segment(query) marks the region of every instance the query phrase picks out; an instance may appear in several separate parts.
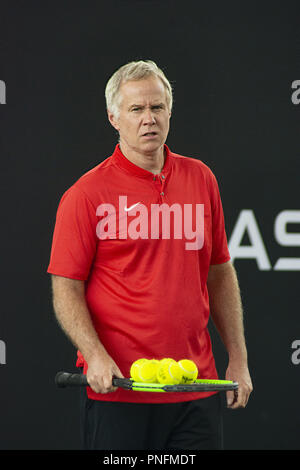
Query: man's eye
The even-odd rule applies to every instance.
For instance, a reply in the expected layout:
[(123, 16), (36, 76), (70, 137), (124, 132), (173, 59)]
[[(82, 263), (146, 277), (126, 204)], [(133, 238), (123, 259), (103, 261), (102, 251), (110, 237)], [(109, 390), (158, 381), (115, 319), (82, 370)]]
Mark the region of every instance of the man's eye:
[(133, 108), (132, 111), (139, 111), (141, 109), (139, 108)]

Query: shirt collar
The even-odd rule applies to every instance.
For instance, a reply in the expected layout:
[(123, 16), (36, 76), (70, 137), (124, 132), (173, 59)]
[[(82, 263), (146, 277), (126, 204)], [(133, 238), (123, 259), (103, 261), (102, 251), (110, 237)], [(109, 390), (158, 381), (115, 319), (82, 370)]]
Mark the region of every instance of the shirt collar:
[[(135, 176), (144, 178), (153, 179), (154, 175), (153, 173), (147, 170), (136, 165), (125, 157), (120, 148), (120, 144), (117, 144), (115, 148), (114, 152), (112, 156), (114, 163), (119, 167), (129, 172)], [(161, 174), (166, 176), (170, 169), (171, 165), (170, 150), (166, 144), (164, 144), (165, 161), (164, 166), (161, 172)]]

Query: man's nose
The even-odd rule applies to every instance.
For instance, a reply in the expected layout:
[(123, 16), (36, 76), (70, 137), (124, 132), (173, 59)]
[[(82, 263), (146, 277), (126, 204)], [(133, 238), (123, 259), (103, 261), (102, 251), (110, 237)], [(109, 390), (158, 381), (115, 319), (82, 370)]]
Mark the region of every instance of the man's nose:
[(145, 110), (145, 112), (143, 116), (143, 124), (147, 125), (151, 124), (155, 124), (156, 121), (155, 120), (154, 113), (149, 109), (147, 110)]

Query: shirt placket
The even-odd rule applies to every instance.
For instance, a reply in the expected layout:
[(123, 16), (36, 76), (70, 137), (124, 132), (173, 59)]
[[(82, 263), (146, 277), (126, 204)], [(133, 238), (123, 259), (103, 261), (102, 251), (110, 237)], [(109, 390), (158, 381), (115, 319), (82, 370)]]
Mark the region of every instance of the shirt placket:
[(159, 194), (159, 199), (160, 203), (163, 203), (165, 200), (165, 185), (166, 179), (165, 175), (161, 173), (161, 174), (153, 176), (153, 181), (157, 190)]

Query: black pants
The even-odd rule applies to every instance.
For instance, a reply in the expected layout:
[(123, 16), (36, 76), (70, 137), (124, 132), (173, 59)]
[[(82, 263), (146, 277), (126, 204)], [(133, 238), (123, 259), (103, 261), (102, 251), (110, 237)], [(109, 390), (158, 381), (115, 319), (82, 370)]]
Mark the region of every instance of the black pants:
[(87, 399), (85, 387), (81, 391), (81, 427), (82, 447), (86, 450), (213, 450), (223, 450), (222, 407), (222, 402), (220, 394), (216, 394), (210, 397), (187, 402), (167, 404), (152, 404), (105, 402)]

